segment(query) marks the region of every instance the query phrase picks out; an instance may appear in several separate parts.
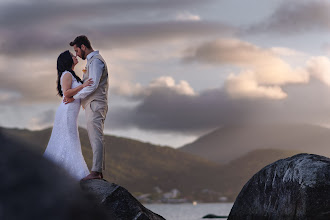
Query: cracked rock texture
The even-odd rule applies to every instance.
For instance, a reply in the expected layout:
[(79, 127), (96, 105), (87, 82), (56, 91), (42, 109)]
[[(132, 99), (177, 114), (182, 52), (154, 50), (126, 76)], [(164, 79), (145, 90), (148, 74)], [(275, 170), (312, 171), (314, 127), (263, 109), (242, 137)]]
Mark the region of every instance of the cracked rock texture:
[(228, 220), (245, 219), (293, 219), (297, 220), (320, 219), (330, 219), (330, 159), (322, 156), (310, 154), (299, 154), (289, 158), (279, 160), (263, 168), (250, 179), (244, 186), (236, 199), (229, 216)]
[(164, 220), (163, 217), (153, 212), (146, 208), (137, 200), (124, 188), (118, 185), (102, 180), (95, 179), (93, 180), (81, 181), (81, 187), (85, 192), (90, 194), (90, 199), (104, 209), (108, 213), (109, 219), (122, 220)]

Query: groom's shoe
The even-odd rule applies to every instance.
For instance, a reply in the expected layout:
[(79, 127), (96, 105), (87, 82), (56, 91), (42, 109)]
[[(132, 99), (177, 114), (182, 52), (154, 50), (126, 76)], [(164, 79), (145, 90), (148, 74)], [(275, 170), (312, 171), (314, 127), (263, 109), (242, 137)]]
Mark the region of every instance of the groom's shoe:
[(103, 175), (102, 172), (90, 171), (92, 172), (81, 180), (83, 181), (93, 179), (103, 179)]

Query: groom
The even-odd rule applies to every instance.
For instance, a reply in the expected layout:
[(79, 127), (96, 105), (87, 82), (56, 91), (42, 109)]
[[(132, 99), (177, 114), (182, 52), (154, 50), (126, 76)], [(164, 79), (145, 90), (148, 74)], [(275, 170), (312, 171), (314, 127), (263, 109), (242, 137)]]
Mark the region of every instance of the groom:
[(103, 179), (102, 168), (105, 169), (104, 163), (105, 155), (103, 131), (104, 127), (104, 123), (108, 109), (108, 85), (109, 87), (108, 78), (108, 71), (106, 63), (98, 51), (94, 51), (89, 40), (86, 36), (82, 35), (75, 38), (74, 41), (70, 42), (70, 46), (73, 46), (77, 56), (84, 60), (87, 59), (86, 71), (83, 76), (83, 80), (84, 82), (90, 78), (92, 78), (94, 83), (90, 86), (84, 88), (74, 96), (65, 100), (65, 103), (69, 103), (77, 99), (81, 99), (81, 104), (85, 110), (85, 114), (87, 121), (87, 130), (93, 152), (93, 165), (90, 174), (81, 180), (96, 179)]

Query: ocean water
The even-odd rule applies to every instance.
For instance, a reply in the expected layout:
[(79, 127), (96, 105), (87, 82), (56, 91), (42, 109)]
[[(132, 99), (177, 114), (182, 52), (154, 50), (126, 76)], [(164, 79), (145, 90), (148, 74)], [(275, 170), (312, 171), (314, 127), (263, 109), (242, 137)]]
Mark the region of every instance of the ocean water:
[[(221, 216), (228, 216), (233, 205), (233, 203), (202, 203), (197, 205), (189, 204), (144, 204), (145, 207), (169, 220), (201, 220), (205, 215), (209, 214), (213, 214)], [(225, 219), (227, 218), (222, 218)]]

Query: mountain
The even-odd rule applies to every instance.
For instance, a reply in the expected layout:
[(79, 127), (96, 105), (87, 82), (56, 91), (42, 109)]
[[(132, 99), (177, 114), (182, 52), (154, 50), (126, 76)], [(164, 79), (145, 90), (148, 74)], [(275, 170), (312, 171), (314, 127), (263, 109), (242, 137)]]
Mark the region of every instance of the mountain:
[[(109, 135), (105, 135), (106, 157), (106, 168), (104, 174), (105, 179), (127, 188), (131, 192), (136, 194), (147, 193), (151, 193), (156, 186), (165, 192), (177, 188), (184, 196), (188, 197), (194, 192), (198, 192), (204, 189), (220, 190), (221, 177), (214, 177), (222, 168), (217, 164), (191, 154), (179, 151), (170, 147), (154, 145), (130, 139), (113, 136)], [(51, 128), (39, 131), (33, 131), (17, 129), (0, 128), (1, 133), (5, 136), (14, 140), (28, 147), (32, 150), (42, 155), (47, 145), (51, 132)], [(92, 153), (86, 129), (79, 128), (80, 137), (82, 145), (82, 151), (89, 168), (91, 168), (92, 160)]]
[(179, 149), (184, 152), (188, 152), (218, 163), (224, 164), (236, 159), (254, 150), (261, 149), (277, 149), (301, 152), (312, 153), (330, 157), (330, 129), (314, 125), (300, 124), (282, 124), (268, 125), (264, 124), (262, 125), (231, 125), (225, 126), (203, 136), (195, 141), (180, 148)]

